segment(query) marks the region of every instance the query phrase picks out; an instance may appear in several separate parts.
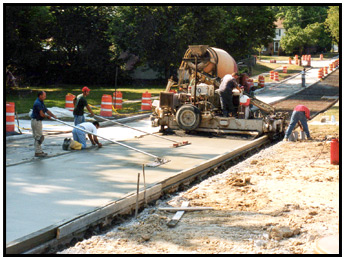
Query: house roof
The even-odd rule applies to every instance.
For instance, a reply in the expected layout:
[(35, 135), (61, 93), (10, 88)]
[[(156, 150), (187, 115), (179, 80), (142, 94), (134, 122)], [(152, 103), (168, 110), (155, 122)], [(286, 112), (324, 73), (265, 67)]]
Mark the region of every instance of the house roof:
[(283, 19), (279, 19), (275, 22), (273, 23), (275, 24), (277, 29), (281, 29), (284, 28), (283, 23), (284, 20)]

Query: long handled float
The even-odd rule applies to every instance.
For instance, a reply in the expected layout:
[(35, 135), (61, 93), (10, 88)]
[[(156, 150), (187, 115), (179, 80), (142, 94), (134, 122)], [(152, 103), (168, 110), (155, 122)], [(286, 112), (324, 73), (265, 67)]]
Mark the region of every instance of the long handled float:
[(80, 128), (76, 126), (72, 125), (58, 119), (51, 117), (51, 119), (58, 122), (63, 124), (80, 130), (86, 133), (93, 135), (111, 142), (132, 150), (152, 157), (155, 159), (154, 162), (146, 164), (147, 166), (152, 167), (156, 167), (164, 164), (169, 162), (170, 160), (165, 159), (138, 149), (132, 147), (122, 143), (101, 136)]
[(135, 128), (118, 122), (104, 118), (104, 117), (98, 115), (94, 115), (94, 118), (99, 119), (110, 122), (114, 124), (129, 128), (133, 130), (135, 130), (152, 136), (156, 137), (172, 142), (174, 142), (173, 147), (179, 147), (190, 144), (192, 144), (187, 141), (179, 142), (168, 138), (151, 133)]

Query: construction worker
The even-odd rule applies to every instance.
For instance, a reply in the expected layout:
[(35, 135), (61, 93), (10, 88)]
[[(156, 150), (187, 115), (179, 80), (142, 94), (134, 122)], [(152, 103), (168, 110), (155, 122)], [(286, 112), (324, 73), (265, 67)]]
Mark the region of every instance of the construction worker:
[(94, 114), (87, 102), (86, 98), (89, 94), (90, 90), (87, 86), (84, 86), (82, 89), (82, 94), (80, 94), (73, 100), (74, 106), (75, 107), (73, 112), (74, 118), (74, 124), (77, 125), (83, 122), (85, 122), (84, 111), (84, 107), (86, 107), (90, 113), (93, 118)]
[(223, 77), (221, 83), (219, 87), (220, 99), (221, 104), (221, 108), (223, 112), (223, 116), (225, 117), (234, 116), (235, 111), (233, 103), (233, 94), (232, 92), (234, 88), (235, 88), (241, 92), (241, 90), (236, 81), (238, 78), (238, 73), (233, 73), (232, 75), (228, 74)]
[[(85, 122), (78, 124), (78, 128), (81, 128), (79, 129), (75, 128), (72, 130), (73, 138), (74, 141), (71, 142), (70, 147), (72, 149), (82, 149), (86, 148), (86, 133), (81, 130), (85, 130), (94, 134), (97, 134), (97, 130), (99, 127), (99, 123), (96, 121), (92, 122)], [(93, 146), (94, 145), (98, 144), (98, 147), (102, 147), (102, 145), (98, 140), (97, 136), (88, 133), (88, 138), (89, 138)]]
[[(47, 153), (43, 153), (41, 145), (43, 143), (44, 139), (43, 133), (42, 130), (42, 120), (47, 117), (49, 120), (53, 116), (56, 120), (56, 116), (45, 107), (44, 101), (46, 98), (46, 93), (43, 91), (39, 91), (38, 96), (34, 103), (31, 116), (31, 122), (32, 134), (34, 139), (35, 153), (35, 157), (43, 157), (47, 156)], [(48, 115), (45, 114), (47, 113)]]
[(306, 87), (305, 81), (305, 77), (306, 73), (305, 70), (306, 70), (304, 67), (301, 73), (302, 85), (302, 87)]
[(289, 137), (297, 123), (298, 123), (301, 129), (301, 130), (305, 132), (308, 140), (310, 140), (312, 139), (308, 128), (307, 119), (310, 120), (310, 112), (308, 108), (306, 106), (302, 105), (297, 105), (294, 109), (294, 110), (291, 117), (289, 126), (285, 134), (284, 141), (287, 141)]

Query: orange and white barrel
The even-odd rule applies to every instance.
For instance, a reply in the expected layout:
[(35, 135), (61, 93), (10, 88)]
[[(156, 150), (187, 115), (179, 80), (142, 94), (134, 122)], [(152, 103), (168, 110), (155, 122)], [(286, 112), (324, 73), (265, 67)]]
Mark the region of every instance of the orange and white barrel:
[(320, 54), (320, 60), (323, 60), (323, 54)]
[(141, 110), (151, 110), (152, 106), (151, 93), (147, 93), (149, 92), (147, 90), (146, 93), (143, 93), (142, 96)]
[(299, 65), (299, 59), (297, 59), (299, 58), (295, 59), (295, 65)]
[(333, 63), (330, 63), (329, 67), (329, 71), (332, 71), (333, 69)]
[(274, 74), (274, 79), (275, 81), (279, 81), (279, 74), (280, 73), (276, 72)]
[(112, 115), (112, 99), (111, 95), (107, 95), (105, 93), (102, 97), (101, 104), (101, 110), (100, 115), (106, 117), (111, 117)]
[(270, 72), (270, 79), (273, 80), (274, 78), (274, 71), (272, 69)]
[(288, 60), (288, 64), (292, 64), (292, 60), (289, 56)]
[(67, 94), (65, 100), (65, 109), (70, 110), (68, 111), (72, 111), (74, 110), (74, 106), (73, 101), (75, 99), (75, 95), (71, 94)]
[(319, 69), (318, 74), (318, 78), (320, 79), (324, 76), (322, 75), (322, 71), (323, 70)]
[(327, 75), (328, 73), (328, 67), (326, 65), (324, 68), (324, 75)]
[(311, 66), (311, 55), (307, 55), (307, 66)]
[(6, 132), (14, 132), (15, 130), (15, 103), (13, 102), (6, 102)]
[(122, 93), (119, 91), (117, 91), (113, 93), (113, 102), (115, 109), (122, 109), (122, 101), (123, 103), (122, 97)]
[(287, 73), (287, 66), (283, 66), (283, 73)]
[(265, 83), (265, 79), (264, 76), (259, 76), (259, 85), (260, 87), (264, 87)]

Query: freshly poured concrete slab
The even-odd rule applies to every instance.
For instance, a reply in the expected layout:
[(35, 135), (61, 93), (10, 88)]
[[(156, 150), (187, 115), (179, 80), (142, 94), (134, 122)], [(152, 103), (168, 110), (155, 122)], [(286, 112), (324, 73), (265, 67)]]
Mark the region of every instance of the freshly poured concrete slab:
[[(75, 151), (68, 154), (7, 167), (6, 172), (6, 241), (9, 242), (59, 222), (70, 219), (122, 197), (126, 194), (136, 190), (137, 174), (142, 172), (142, 165), (155, 161), (152, 157), (130, 150), (115, 144), (108, 144), (101, 148), (95, 148), (87, 150)], [(179, 141), (188, 141), (193, 144), (177, 148), (172, 148), (172, 143), (150, 136), (140, 138), (126, 141), (125, 144), (152, 154), (171, 160), (168, 164), (153, 168), (145, 167), (146, 183), (147, 185), (159, 182), (177, 174), (181, 171), (199, 164), (207, 160), (232, 150), (250, 141), (246, 140), (237, 140), (220, 138), (168, 136)]]

